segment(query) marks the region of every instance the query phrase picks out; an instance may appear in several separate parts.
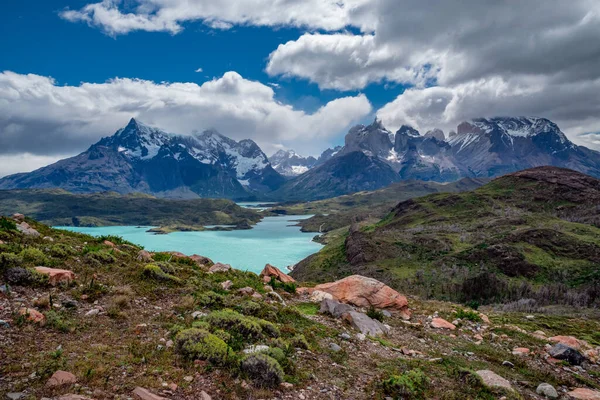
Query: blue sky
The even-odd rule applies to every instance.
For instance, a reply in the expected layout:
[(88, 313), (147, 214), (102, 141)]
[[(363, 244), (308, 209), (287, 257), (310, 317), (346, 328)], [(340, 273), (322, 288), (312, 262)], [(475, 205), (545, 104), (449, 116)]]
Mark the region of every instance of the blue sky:
[(405, 123), (423, 132), (437, 127), (447, 132), (469, 118), (500, 116), (541, 116), (555, 121), (573, 142), (600, 149), (600, 40), (600, 4), (595, 0), (574, 0), (567, 6), (560, 0), (534, 0), (510, 4), (493, 0), (467, 0), (457, 3), (438, 0), (219, 0), (68, 0), (4, 0), (0, 9), (0, 175), (29, 170), (78, 152), (127, 123), (132, 116), (169, 131), (184, 134), (213, 127), (236, 140), (252, 138), (269, 154), (281, 148), (292, 148), (303, 154), (317, 155), (327, 147), (343, 142), (344, 135), (353, 124), (369, 122), (376, 116), (393, 132)]

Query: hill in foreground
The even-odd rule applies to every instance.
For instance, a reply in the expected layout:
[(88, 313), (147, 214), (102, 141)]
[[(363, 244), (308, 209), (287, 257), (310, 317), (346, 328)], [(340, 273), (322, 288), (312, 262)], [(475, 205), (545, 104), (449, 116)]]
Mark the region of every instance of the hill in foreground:
[(467, 302), (508, 302), (534, 298), (540, 305), (561, 303), (582, 306), (598, 305), (600, 298), (600, 208), (600, 180), (576, 172), (552, 167), (540, 167), (500, 177), (476, 190), (460, 193), (435, 194), (401, 202), (384, 218), (376, 223), (356, 224), (345, 234), (339, 236), (318, 253), (299, 263), (292, 275), (301, 280), (322, 281), (359, 273), (377, 278), (402, 291), (419, 294), (425, 297)]
[[(485, 310), (487, 315), (452, 304), (408, 298), (410, 321), (404, 320), (392, 309), (365, 308), (366, 298), (381, 307), (393, 291), (359, 276), (321, 288), (327, 292), (298, 287), (282, 274), (268, 283), (253, 273), (239, 271), (197, 255), (189, 257), (176, 253), (149, 253), (118, 238), (98, 238), (52, 229), (18, 215), (15, 221), (4, 217), (0, 222), (0, 395), (13, 399), (47, 398), (69, 400), (129, 398), (144, 399), (342, 399), (427, 398), (456, 399), (535, 398), (536, 392), (559, 393), (570, 400), (598, 394), (600, 367), (597, 363), (600, 325), (593, 310), (575, 310), (566, 315), (532, 315)], [(344, 302), (319, 301), (328, 294)], [(339, 317), (319, 312), (323, 306)], [(360, 282), (381, 292), (365, 291)], [(352, 293), (362, 293), (352, 300)], [(407, 301), (398, 295), (397, 301)]]

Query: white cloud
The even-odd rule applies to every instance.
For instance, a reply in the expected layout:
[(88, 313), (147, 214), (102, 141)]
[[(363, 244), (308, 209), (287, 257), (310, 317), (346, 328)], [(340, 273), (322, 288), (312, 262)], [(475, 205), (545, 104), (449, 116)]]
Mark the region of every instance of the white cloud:
[(21, 172), (29, 172), (55, 162), (65, 157), (60, 155), (48, 156), (35, 155), (28, 153), (21, 153), (23, 154), (11, 155), (0, 155), (0, 177)]
[(371, 112), (371, 105), (364, 95), (336, 99), (324, 105), (311, 115), (275, 100), (273, 88), (259, 82), (247, 80), (235, 72), (227, 72), (222, 77), (198, 85), (194, 83), (155, 83), (151, 81), (128, 79), (114, 79), (105, 83), (83, 83), (78, 86), (60, 86), (51, 78), (32, 74), (24, 75), (6, 71), (0, 75), (0, 155), (11, 155), (27, 152), (36, 155), (70, 154), (83, 150), (101, 137), (112, 134), (132, 117), (177, 133), (188, 133), (214, 127), (222, 133), (235, 139), (252, 138), (269, 153), (274, 149), (275, 143), (297, 148), (313, 154), (321, 150), (321, 143), (346, 130)]
[[(289, 26), (336, 30), (344, 28), (350, 21), (352, 12), (360, 6), (367, 3), (367, 0), (275, 0), (223, 0), (219, 1), (209, 0), (135, 0), (125, 3), (118, 0), (105, 0), (97, 3), (91, 3), (78, 10), (66, 10), (60, 13), (61, 17), (72, 22), (83, 22), (102, 29), (110, 35), (117, 35), (139, 30), (148, 31), (162, 31), (177, 34), (183, 29), (182, 23), (190, 21), (201, 21), (211, 28), (218, 29), (229, 29), (234, 25), (275, 26)], [(133, 5), (126, 12), (125, 5)]]
[(197, 68), (195, 71), (196, 73), (200, 73), (203, 72), (203, 68), (199, 67), (201, 68)]

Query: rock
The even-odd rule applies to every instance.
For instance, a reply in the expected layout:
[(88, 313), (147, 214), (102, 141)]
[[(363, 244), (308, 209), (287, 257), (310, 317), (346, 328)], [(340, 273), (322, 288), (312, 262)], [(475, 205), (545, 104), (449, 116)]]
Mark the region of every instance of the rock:
[(1, 240), (0, 241), (0, 245), (6, 244), (5, 243), (5, 242)]
[(579, 351), (562, 343), (558, 343), (551, 348), (548, 353), (552, 357), (559, 360), (564, 360), (568, 362), (573, 365), (581, 365), (586, 359)]
[(490, 321), (488, 316), (482, 313), (479, 313), (479, 315), (482, 320), (485, 324), (490, 325), (491, 323), (491, 321)]
[(475, 340), (479, 342), (483, 340), (483, 337), (479, 334), (475, 334), (473, 337)]
[(568, 396), (573, 399), (580, 400), (600, 400), (600, 392), (598, 391), (585, 388), (578, 388), (574, 390), (567, 393)]
[(588, 343), (582, 340), (580, 340), (572, 336), (555, 336), (553, 337), (547, 338), (550, 342), (562, 344), (577, 350), (581, 349), (583, 347), (589, 347)]
[(198, 254), (194, 254), (188, 258), (192, 259), (199, 267), (206, 266), (211, 266), (215, 263), (209, 258), (204, 256), (196, 255)]
[(90, 398), (85, 396), (74, 394), (67, 394), (59, 397), (58, 396), (58, 400), (93, 400)]
[(524, 356), (529, 354), (530, 353), (530, 349), (526, 348), (515, 348), (512, 350), (512, 354), (518, 356)]
[(251, 297), (258, 300), (262, 299), (264, 297), (259, 293), (256, 292), (252, 294)]
[(174, 344), (173, 340), (168, 340), (165, 345), (167, 349), (168, 348), (172, 348), (174, 345)]
[(531, 320), (535, 319), (535, 316), (533, 315), (528, 315), (524, 317), (527, 318), (525, 319)]
[(45, 236), (44, 238), (43, 236), (43, 240), (51, 242), (54, 242), (54, 239), (53, 238), (49, 236)]
[(443, 319), (438, 317), (439, 318), (433, 318), (431, 322), (431, 326), (432, 328), (441, 329), (455, 330), (456, 326), (453, 324)]
[(332, 283), (317, 285), (314, 289), (326, 292), (330, 294), (337, 300), (344, 303), (348, 303), (360, 307), (374, 307), (378, 309), (386, 309), (399, 312), (403, 318), (407, 319), (411, 317), (408, 308), (408, 302), (406, 298), (388, 286), (374, 279), (358, 275), (353, 275)]
[(384, 317), (388, 318), (392, 317), (392, 314), (387, 310), (382, 310), (382, 315), (383, 313)]
[(508, 361), (504, 360), (506, 361), (503, 361), (502, 366), (504, 366), (510, 368), (514, 368), (514, 364), (512, 362)]
[(29, 225), (29, 224), (25, 222), (21, 222), (21, 223), (16, 225), (18, 231), (22, 233), (27, 236), (32, 236), (36, 237), (40, 236), (40, 233)]
[(238, 289), (237, 293), (241, 294), (242, 295), (250, 296), (254, 294), (255, 292), (253, 288), (249, 287), (243, 287), (245, 288)]
[(272, 292), (273, 290), (272, 286), (268, 285), (264, 285), (263, 289), (267, 292)]
[(182, 379), (184, 379), (184, 381), (188, 382), (188, 383), (193, 381), (195, 379), (191, 376), (186, 376)]
[(333, 300), (333, 296), (329, 293), (318, 290), (314, 290), (310, 296), (309, 301), (316, 303), (321, 303), (324, 299), (328, 299)]
[(336, 352), (338, 352), (342, 350), (342, 348), (338, 345), (335, 343), (329, 343), (328, 347), (331, 351)]
[(27, 320), (31, 321), (35, 323), (43, 324), (45, 322), (46, 318), (43, 314), (38, 311), (34, 309), (28, 308), (21, 308), (19, 311), (19, 315), (26, 316)]
[(70, 372), (58, 370), (49, 379), (46, 384), (47, 387), (57, 387), (65, 385), (71, 385), (77, 383), (77, 378)]
[(335, 300), (326, 299), (321, 302), (320, 313), (326, 313), (331, 315), (337, 318), (341, 317), (344, 313), (348, 312), (355, 311), (353, 307), (347, 304), (341, 303)]
[(133, 392), (134, 397), (135, 397), (141, 400), (169, 400), (165, 398), (152, 393), (148, 390), (144, 388), (140, 387), (136, 387)]
[(25, 393), (21, 392), (14, 392), (10, 393), (7, 393), (6, 396), (8, 399), (13, 400), (19, 400), (24, 397), (25, 397)]
[(93, 308), (84, 314), (85, 317), (90, 317), (98, 315), (101, 311), (101, 309), (99, 308)]
[(153, 254), (145, 250), (140, 250), (138, 253), (137, 257), (137, 261), (146, 262), (152, 262), (153, 260), (152, 255)]
[(490, 388), (500, 388), (509, 390), (513, 391), (509, 381), (493, 372), (489, 370), (480, 370), (475, 372), (482, 380), (484, 385)]
[(353, 327), (358, 330), (365, 335), (369, 335), (374, 337), (382, 335), (387, 334), (388, 330), (382, 323), (376, 320), (372, 319), (365, 314), (354, 311), (350, 311), (342, 314), (342, 319), (347, 322)]
[(300, 287), (296, 289), (296, 294), (301, 295), (309, 295), (313, 293), (314, 292), (314, 288), (302, 287)]
[(211, 273), (223, 272), (227, 272), (231, 270), (232, 269), (231, 265), (228, 264), (216, 263), (209, 269), (208, 273), (213, 274)]
[(209, 394), (204, 391), (201, 391), (200, 394), (200, 400), (212, 400), (211, 396), (207, 395)]
[(280, 385), (281, 388), (284, 389), (289, 390), (294, 388), (294, 385), (291, 383), (286, 382), (282, 382)]
[(117, 246), (112, 242), (108, 240), (104, 240), (103, 243), (104, 245), (114, 248)]
[(283, 283), (292, 283), (296, 282), (294, 278), (284, 273), (276, 267), (275, 267), (267, 263), (262, 271), (259, 276), (264, 280), (262, 281), (266, 283), (270, 282), (271, 278), (278, 280)]
[(61, 269), (57, 269), (45, 267), (35, 267), (35, 269), (38, 273), (49, 276), (48, 277), (50, 285), (56, 286), (57, 284), (66, 283), (66, 284), (70, 283), (75, 279), (75, 275), (72, 271)]
[(558, 399), (558, 394), (555, 388), (551, 385), (547, 383), (540, 383), (536, 389), (536, 393), (550, 399)]
[(223, 290), (230, 290), (233, 285), (233, 282), (230, 280), (228, 280), (221, 283), (221, 288), (222, 286)]
[(7, 321), (3, 320), (0, 320), (0, 327), (8, 329), (9, 327), (10, 329), (10, 325)]
[(247, 354), (252, 354), (257, 353), (264, 352), (269, 350), (269, 346), (265, 345), (252, 345), (243, 350), (244, 353)]
[(344, 340), (350, 340), (352, 338), (349, 334), (344, 332), (339, 335), (340, 338)]
[(198, 319), (206, 315), (207, 314), (200, 311), (193, 311), (191, 315), (193, 319)]
[(13, 220), (14, 220), (18, 222), (23, 222), (25, 218), (24, 214), (16, 213), (12, 215)]
[(282, 297), (276, 292), (271, 291), (266, 293), (266, 296), (272, 298), (285, 306), (286, 304)]

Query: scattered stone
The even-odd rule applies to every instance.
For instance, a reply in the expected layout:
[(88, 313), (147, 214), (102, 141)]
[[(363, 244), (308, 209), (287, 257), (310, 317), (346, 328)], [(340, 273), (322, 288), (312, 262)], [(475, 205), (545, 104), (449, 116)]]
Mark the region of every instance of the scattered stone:
[(27, 222), (20, 222), (22, 223), (16, 225), (18, 231), (22, 233), (27, 236), (32, 236), (36, 237), (40, 236), (40, 233), (29, 225)]
[(263, 270), (259, 275), (262, 280), (266, 283), (270, 282), (271, 278), (278, 280), (283, 283), (292, 283), (296, 282), (294, 278), (284, 273), (276, 267), (275, 267), (267, 263)]
[(352, 336), (345, 332), (339, 335), (340, 338), (344, 340), (351, 340)]
[(253, 288), (249, 287), (243, 287), (245, 288), (238, 289), (238, 291), (237, 292), (242, 295), (250, 296), (254, 294), (255, 292)]
[(410, 312), (408, 309), (408, 302), (406, 298), (390, 287), (377, 280), (358, 275), (353, 275), (332, 283), (317, 285), (314, 289), (329, 293), (337, 300), (344, 303), (352, 304), (358, 307), (374, 307), (378, 309), (385, 309), (398, 311), (403, 318), (410, 319)]
[(20, 213), (16, 213), (12, 215), (13, 220), (14, 220), (18, 222), (23, 222), (25, 218), (26, 217), (22, 214)]
[(168, 340), (165, 345), (167, 349), (168, 348), (172, 348), (174, 345), (174, 344), (173, 340)]
[(8, 399), (13, 400), (19, 400), (24, 397), (25, 397), (25, 393), (19, 392), (14, 392), (10, 393), (7, 393), (6, 396)]
[(536, 388), (536, 393), (550, 399), (558, 399), (558, 394), (555, 388), (551, 385), (547, 383), (542, 383)]
[(19, 314), (28, 318), (26, 319), (35, 323), (43, 324), (44, 323), (46, 319), (44, 315), (38, 311), (34, 309), (28, 308), (22, 308), (19, 310)]
[(210, 266), (214, 264), (214, 263), (211, 259), (207, 257), (195, 254), (191, 256), (188, 258), (196, 262), (196, 264), (200, 267)]
[(93, 400), (90, 398), (85, 396), (74, 394), (67, 394), (59, 397), (58, 396), (58, 400)]
[(341, 317), (344, 313), (348, 312), (355, 311), (354, 308), (347, 304), (344, 304), (332, 299), (325, 299), (321, 302), (320, 313), (326, 313), (330, 314), (336, 318)]
[(259, 293), (256, 292), (252, 294), (251, 297), (258, 300), (262, 299), (264, 297)]
[(502, 366), (504, 366), (510, 368), (514, 368), (514, 364), (512, 362), (505, 360), (504, 362), (503, 360)]
[(191, 315), (193, 319), (198, 319), (206, 315), (207, 314), (200, 311), (193, 311)]
[(200, 396), (200, 400), (212, 400), (211, 396), (208, 395), (205, 391), (201, 391)]
[(572, 365), (581, 365), (586, 359), (579, 351), (562, 343), (558, 343), (551, 348), (548, 352), (550, 355), (552, 357), (559, 360), (564, 360), (568, 362)]
[(347, 322), (353, 327), (358, 330), (365, 335), (369, 335), (374, 337), (382, 335), (387, 334), (388, 330), (382, 323), (376, 320), (372, 319), (365, 314), (354, 311), (350, 311), (343, 314), (342, 319)]
[(184, 379), (184, 381), (188, 382), (188, 383), (193, 381), (195, 379), (191, 376), (186, 376), (182, 379)]
[(531, 320), (535, 319), (535, 316), (533, 315), (528, 315), (524, 317), (527, 318), (525, 319)]
[(117, 246), (114, 243), (108, 240), (104, 240), (103, 244), (110, 247), (114, 248)]
[(70, 372), (58, 370), (49, 379), (46, 384), (47, 387), (57, 387), (65, 385), (71, 385), (77, 383), (77, 378)]
[(356, 334), (356, 336), (357, 340), (362, 341), (364, 341), (366, 339), (366, 335), (362, 333), (360, 333)]
[(480, 334), (475, 334), (473, 338), (477, 341), (480, 342), (484, 339), (483, 338)]
[(209, 273), (211, 274), (221, 272), (227, 272), (231, 270), (232, 269), (231, 265), (227, 264), (220, 263), (216, 263), (211, 267), (210, 268), (208, 272)]
[(567, 395), (571, 397), (572, 399), (581, 400), (600, 400), (600, 392), (598, 391), (585, 388), (578, 388), (574, 390), (567, 393)]
[(101, 311), (101, 309), (99, 308), (94, 308), (85, 313), (85, 317), (90, 317), (98, 315)]
[(533, 331), (532, 336), (533, 336), (539, 339), (543, 339), (542, 340), (546, 339), (546, 335), (545, 332), (541, 331), (542, 330), (538, 330), (534, 332)]
[(548, 338), (549, 341), (555, 343), (559, 343), (577, 350), (581, 349), (583, 347), (587, 347), (589, 346), (587, 342), (578, 339), (572, 336), (562, 336), (558, 335), (560, 336), (556, 336)]
[(383, 310), (381, 311), (384, 316), (384, 317), (388, 318), (392, 317), (392, 314), (387, 310)]
[(509, 390), (513, 391), (509, 381), (493, 372), (489, 370), (480, 370), (475, 372), (482, 380), (484, 385), (490, 388), (500, 388)]
[(443, 319), (438, 317), (439, 318), (433, 318), (431, 322), (431, 326), (432, 328), (441, 329), (455, 330), (456, 326), (453, 324)]
[(146, 250), (141, 250), (140, 252), (139, 250), (137, 257), (137, 261), (146, 262), (151, 262), (153, 261), (152, 254)]
[(0, 327), (8, 329), (9, 327), (10, 329), (10, 325), (7, 321), (1, 320), (0, 320)]
[(491, 321), (490, 321), (488, 316), (482, 313), (479, 313), (479, 315), (482, 320), (485, 324), (490, 325), (491, 323)]
[(310, 296), (309, 301), (316, 303), (319, 303), (326, 299), (333, 300), (333, 296), (329, 293), (322, 291), (318, 290), (314, 290)]
[(512, 354), (518, 356), (524, 356), (529, 354), (530, 353), (530, 349), (526, 348), (515, 348), (512, 350)]
[(57, 269), (39, 266), (34, 268), (38, 273), (49, 276), (48, 277), (50, 285), (56, 286), (57, 284), (66, 283), (66, 284), (70, 283), (75, 279), (75, 275), (72, 271), (61, 269)]
[(134, 397), (135, 397), (141, 400), (169, 400), (165, 398), (152, 393), (148, 390), (144, 388), (140, 387), (136, 387), (133, 392)]
[(273, 291), (270, 291), (266, 293), (266, 294), (267, 297), (271, 297), (285, 306), (286, 304), (282, 297), (278, 293)]
[(273, 290), (272, 286), (268, 285), (264, 285), (263, 289), (267, 292), (272, 292)]
[(54, 242), (54, 239), (53, 238), (49, 236), (45, 236), (44, 238), (43, 236), (43, 240), (51, 242)]
[(328, 347), (329, 347), (330, 350), (334, 352), (338, 352), (342, 350), (342, 348), (338, 345), (335, 343), (329, 343)]
[(233, 282), (230, 280), (228, 280), (223, 282), (222, 281), (221, 285), (224, 291), (225, 290), (230, 290), (233, 285)]
[(265, 352), (269, 350), (269, 346), (265, 345), (252, 345), (242, 351), (246, 354), (252, 354), (256, 353)]
[(291, 383), (286, 382), (282, 382), (280, 385), (281, 388), (283, 389), (290, 390), (294, 388), (294, 385)]

